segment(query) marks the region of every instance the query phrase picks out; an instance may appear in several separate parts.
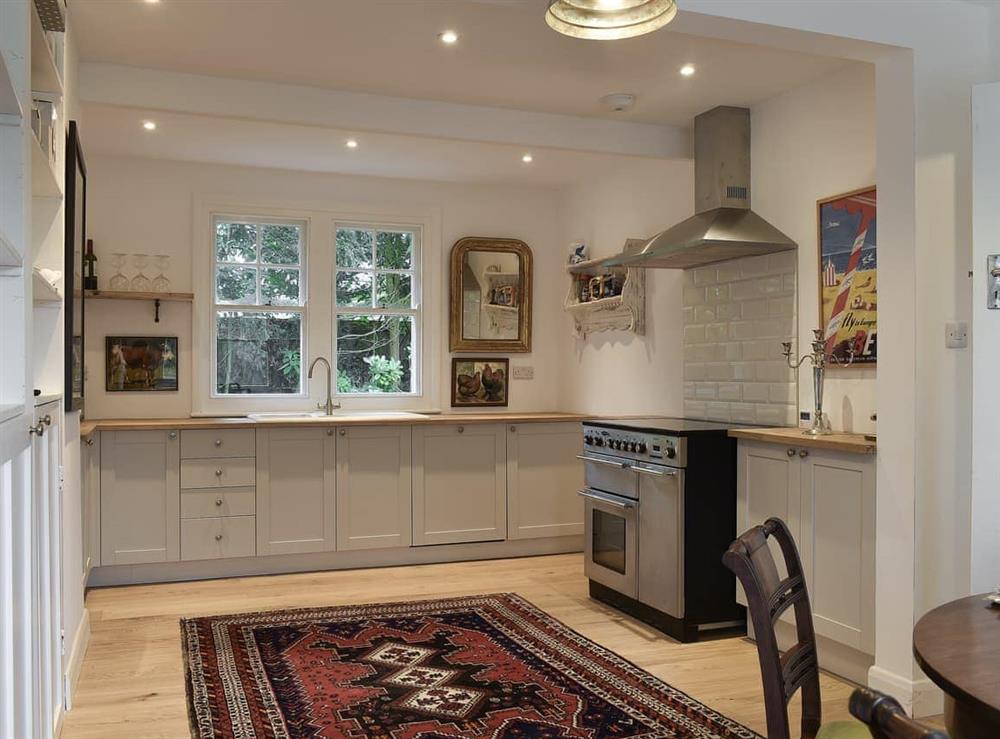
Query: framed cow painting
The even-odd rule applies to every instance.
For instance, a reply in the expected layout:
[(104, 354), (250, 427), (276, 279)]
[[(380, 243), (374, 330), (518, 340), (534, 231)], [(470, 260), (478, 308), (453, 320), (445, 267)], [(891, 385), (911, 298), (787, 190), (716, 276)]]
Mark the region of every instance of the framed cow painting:
[(106, 341), (106, 392), (148, 391), (178, 391), (178, 337), (129, 337), (107, 336)]
[(819, 294), (820, 324), (824, 330), (827, 357), (836, 363), (854, 366), (874, 366), (877, 360), (877, 288), (876, 213), (877, 205), (876, 188), (872, 186), (818, 201), (817, 205), (819, 268)]

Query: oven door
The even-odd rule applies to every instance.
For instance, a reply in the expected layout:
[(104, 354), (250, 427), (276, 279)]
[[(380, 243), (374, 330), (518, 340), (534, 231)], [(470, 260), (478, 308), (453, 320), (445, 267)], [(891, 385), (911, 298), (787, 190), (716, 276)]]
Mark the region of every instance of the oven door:
[(638, 573), (637, 538), (638, 504), (635, 500), (588, 488), (580, 492), (585, 501), (585, 573), (588, 578), (633, 599), (637, 597)]

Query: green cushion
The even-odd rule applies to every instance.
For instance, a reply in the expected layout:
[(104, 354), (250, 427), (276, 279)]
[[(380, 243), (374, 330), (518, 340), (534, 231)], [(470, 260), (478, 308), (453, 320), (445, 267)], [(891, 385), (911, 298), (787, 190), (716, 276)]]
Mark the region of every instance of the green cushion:
[(844, 721), (840, 722), (823, 723), (815, 739), (872, 739), (872, 735), (866, 726), (860, 722), (852, 721)]

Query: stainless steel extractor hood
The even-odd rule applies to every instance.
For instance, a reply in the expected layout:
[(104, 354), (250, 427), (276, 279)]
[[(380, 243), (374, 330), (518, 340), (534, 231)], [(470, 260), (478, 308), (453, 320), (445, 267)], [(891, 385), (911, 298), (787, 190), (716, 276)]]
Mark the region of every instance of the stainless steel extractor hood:
[(695, 215), (669, 228), (650, 239), (638, 253), (619, 255), (606, 260), (604, 264), (651, 268), (686, 269), (747, 256), (766, 254), (795, 249), (796, 243), (750, 209), (750, 112), (744, 108), (721, 106), (696, 116), (694, 124), (695, 161)]

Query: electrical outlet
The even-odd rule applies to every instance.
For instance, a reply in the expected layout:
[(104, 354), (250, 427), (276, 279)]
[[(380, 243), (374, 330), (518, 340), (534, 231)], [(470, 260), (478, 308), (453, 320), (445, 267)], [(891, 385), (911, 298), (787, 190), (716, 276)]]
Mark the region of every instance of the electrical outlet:
[(514, 366), (511, 371), (511, 375), (512, 379), (527, 380), (532, 380), (534, 377), (534, 367), (525, 365), (523, 366)]
[(946, 324), (946, 348), (955, 349), (968, 348), (968, 325), (964, 322), (950, 322)]
[(799, 417), (800, 421), (809, 422), (811, 421), (811, 411), (800, 411)]

